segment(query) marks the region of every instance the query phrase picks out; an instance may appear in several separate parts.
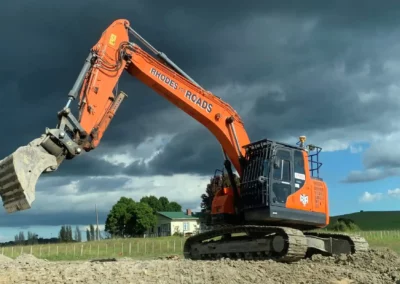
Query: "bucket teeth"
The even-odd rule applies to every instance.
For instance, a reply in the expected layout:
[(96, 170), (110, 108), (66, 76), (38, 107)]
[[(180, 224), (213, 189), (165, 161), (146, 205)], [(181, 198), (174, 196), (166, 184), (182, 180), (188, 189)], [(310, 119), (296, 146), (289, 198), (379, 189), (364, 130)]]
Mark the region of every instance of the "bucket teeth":
[(56, 157), (45, 151), (40, 145), (42, 138), (38, 138), (29, 143), (27, 146), (20, 147), (12, 154), (0, 161), (0, 195), (2, 199), (4, 207), (8, 213), (30, 209), (32, 203), (35, 199), (35, 194), (36, 184), (39, 177), (47, 168), (57, 168), (57, 164)]

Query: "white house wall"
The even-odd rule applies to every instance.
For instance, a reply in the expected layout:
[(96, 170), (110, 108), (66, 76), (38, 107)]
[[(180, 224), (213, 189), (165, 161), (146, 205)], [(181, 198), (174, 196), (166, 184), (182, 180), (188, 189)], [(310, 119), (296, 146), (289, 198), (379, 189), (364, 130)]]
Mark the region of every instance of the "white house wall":
[[(199, 224), (198, 220), (194, 220), (190, 219), (188, 220), (175, 220), (171, 222), (171, 230), (172, 236), (175, 232), (184, 233), (195, 233), (195, 231), (199, 229)], [(185, 229), (184, 231), (184, 226), (185, 222), (187, 224)]]
[[(161, 215), (157, 215), (157, 225), (147, 231), (146, 235), (150, 237), (163, 236), (172, 236), (175, 232), (184, 233), (195, 233), (200, 230), (200, 225), (199, 220), (195, 219), (186, 219), (172, 220)], [(186, 223), (188, 228), (184, 229)], [(160, 226), (160, 236), (158, 229)]]

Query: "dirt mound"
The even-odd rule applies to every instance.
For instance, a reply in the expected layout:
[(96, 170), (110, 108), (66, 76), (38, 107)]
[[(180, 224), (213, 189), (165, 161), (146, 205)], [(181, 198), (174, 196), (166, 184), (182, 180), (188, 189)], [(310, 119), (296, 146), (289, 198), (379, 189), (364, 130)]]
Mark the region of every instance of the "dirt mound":
[(356, 281), (351, 283), (400, 283), (400, 258), (396, 253), (388, 249), (384, 250), (379, 250), (373, 249), (368, 252), (359, 253), (352, 255), (340, 255), (332, 257), (323, 257), (320, 255), (315, 255), (310, 259), (301, 261), (300, 263), (308, 264), (312, 267), (321, 267), (336, 267), (339, 269), (345, 269), (348, 273), (343, 275), (349, 278), (348, 279)]
[(0, 263), (8, 263), (13, 262), (13, 259), (10, 258), (6, 256), (0, 254)]
[(41, 264), (47, 261), (45, 260), (36, 258), (34, 255), (28, 254), (22, 254), (18, 256), (17, 256), (15, 260), (15, 262), (16, 262), (20, 264), (31, 264), (29, 265), (36, 264)]
[(309, 259), (290, 264), (279, 263), (272, 261), (245, 261), (241, 260), (235, 261), (227, 259), (216, 261), (192, 261), (178, 258), (137, 261), (126, 258), (122, 261), (66, 262), (49, 262), (41, 260), (29, 255), (20, 255), (16, 260), (6, 264), (0, 263), (0, 282), (6, 279), (8, 283), (21, 283), (29, 279), (31, 283), (84, 283), (88, 284), (95, 283), (131, 283), (133, 278), (135, 283), (248, 283), (255, 284), (259, 283), (270, 284), (290, 283), (301, 284), (310, 283), (343, 284), (370, 283), (377, 284), (396, 283), (400, 284), (400, 258), (390, 250), (372, 250), (367, 253), (359, 253), (351, 256), (341, 255), (333, 257), (324, 257), (316, 255)]

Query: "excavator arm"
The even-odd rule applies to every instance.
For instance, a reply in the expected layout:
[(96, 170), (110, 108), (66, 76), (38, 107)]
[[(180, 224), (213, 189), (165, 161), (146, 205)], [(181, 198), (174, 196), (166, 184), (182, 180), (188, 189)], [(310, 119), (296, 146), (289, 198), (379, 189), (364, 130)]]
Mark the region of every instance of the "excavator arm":
[[(128, 20), (120, 19), (115, 21), (103, 32), (99, 41), (93, 46), (75, 83), (69, 93), (67, 104), (58, 114), (59, 122), (55, 129), (46, 129), (46, 133), (15, 152), (0, 162), (0, 192), (4, 206), (9, 213), (29, 209), (34, 199), (36, 182), (42, 173), (48, 173), (56, 170), (64, 159), (71, 159), (81, 154), (82, 150), (88, 152), (96, 148), (99, 144), (113, 117), (126, 96), (123, 92), (115, 93), (120, 78), (124, 71), (136, 78), (205, 126), (214, 135), (221, 145), (225, 158), (225, 165), (232, 179), (230, 161), (241, 176), (245, 153), (242, 147), (250, 142), (241, 118), (231, 106), (210, 92), (204, 89), (184, 72), (164, 54), (158, 51), (131, 28)], [(130, 32), (154, 53), (155, 57), (151, 56), (136, 44), (130, 41), (129, 36)], [(74, 116), (70, 108), (71, 104), (74, 100), (78, 100), (78, 116)]]
[[(244, 152), (240, 146), (249, 143), (249, 139), (245, 130), (242, 120), (232, 107), (210, 92), (201, 87), (182, 71), (163, 54), (146, 42), (142, 40), (156, 55), (157, 59), (147, 53), (137, 45), (128, 41), (128, 31), (141, 38), (129, 25), (128, 20), (117, 20), (104, 32), (100, 40), (92, 49), (95, 64), (90, 68), (80, 93), (80, 123), (83, 129), (92, 135), (92, 144), (86, 146), (84, 150), (95, 148), (98, 144), (108, 125), (107, 112), (111, 107), (114, 99), (113, 90), (116, 86), (124, 69), (131, 75), (136, 78), (208, 128), (217, 139), (236, 169), (240, 174), (241, 170), (239, 158)], [(75, 94), (71, 91), (71, 97)]]

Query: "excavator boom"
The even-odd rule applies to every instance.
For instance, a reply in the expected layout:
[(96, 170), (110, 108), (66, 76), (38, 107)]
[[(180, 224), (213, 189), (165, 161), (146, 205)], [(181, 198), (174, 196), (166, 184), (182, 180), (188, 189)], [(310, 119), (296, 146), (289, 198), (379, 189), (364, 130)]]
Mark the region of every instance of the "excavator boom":
[[(240, 162), (245, 153), (241, 146), (250, 142), (242, 121), (240, 117), (232, 107), (216, 96), (201, 87), (165, 55), (157, 50), (132, 29), (128, 20), (120, 19), (113, 22), (102, 34), (99, 41), (93, 46), (75, 83), (69, 93), (66, 105), (58, 114), (59, 122), (55, 129), (47, 129), (45, 134), (34, 140), (35, 146), (31, 143), (27, 146), (18, 148), (13, 154), (1, 161), (0, 166), (0, 194), (7, 212), (11, 213), (17, 211), (29, 209), (34, 199), (35, 187), (41, 173), (49, 173), (57, 169), (64, 159), (72, 159), (83, 151), (89, 152), (98, 146), (106, 130), (120, 105), (127, 96), (122, 92), (117, 94), (114, 92), (121, 76), (124, 71), (136, 78), (205, 126), (217, 138), (224, 152), (240, 175), (242, 171)], [(157, 56), (151, 56), (136, 44), (128, 40), (130, 32)], [(79, 112), (77, 117), (71, 112), (70, 103), (79, 98)], [(40, 161), (34, 169), (32, 163), (20, 162), (29, 159)]]

